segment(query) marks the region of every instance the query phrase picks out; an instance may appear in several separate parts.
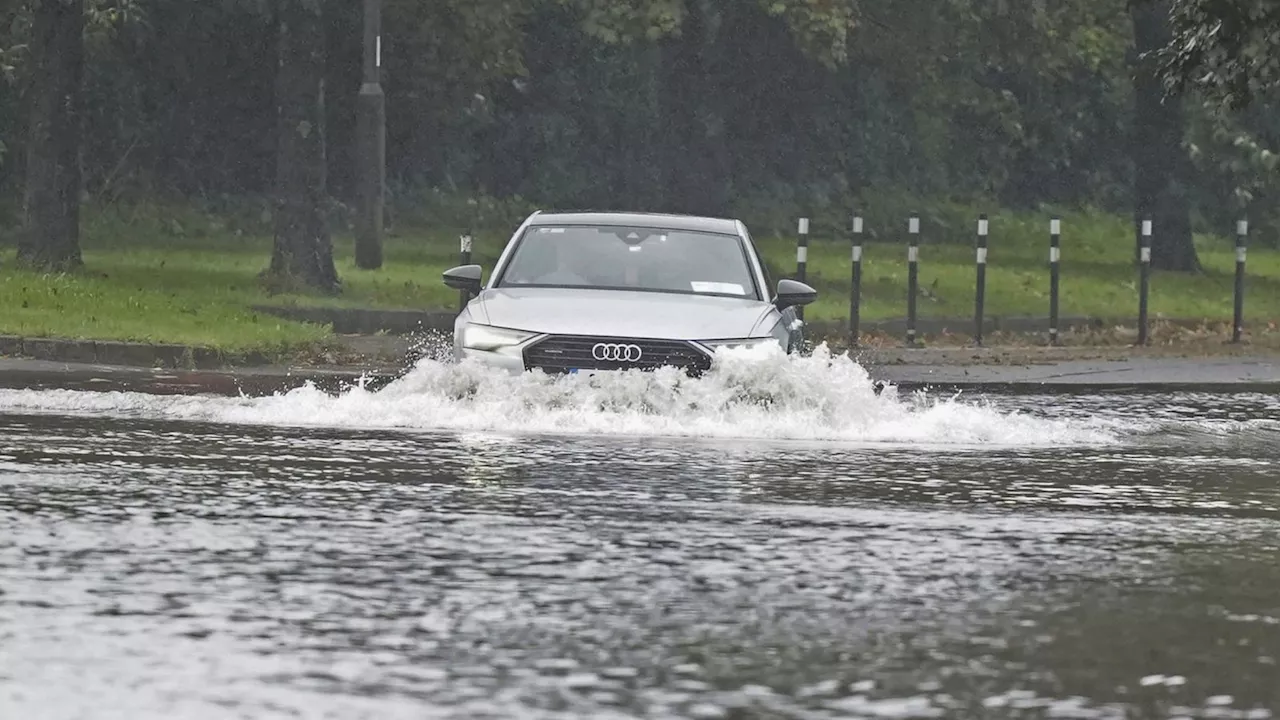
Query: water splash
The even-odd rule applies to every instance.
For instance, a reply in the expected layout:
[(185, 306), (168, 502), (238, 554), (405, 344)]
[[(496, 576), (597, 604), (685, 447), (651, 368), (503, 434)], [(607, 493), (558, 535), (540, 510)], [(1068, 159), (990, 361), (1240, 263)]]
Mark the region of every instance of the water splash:
[(720, 350), (708, 374), (692, 379), (675, 370), (558, 376), (539, 373), (507, 374), (472, 362), (452, 363), (426, 357), (403, 377), (375, 392), (356, 387), (336, 397), (310, 386), (263, 398), (163, 397), (136, 393), (14, 390), (0, 391), (0, 411), (82, 413), (213, 422), (370, 429), (404, 429), (821, 441), (1026, 446), (1108, 444), (1116, 441), (1115, 431), (1105, 423), (1047, 418), (993, 409), (979, 402), (917, 393), (901, 397), (891, 387), (881, 394), (865, 369), (845, 355), (833, 355), (824, 344), (807, 356), (790, 356), (771, 348)]

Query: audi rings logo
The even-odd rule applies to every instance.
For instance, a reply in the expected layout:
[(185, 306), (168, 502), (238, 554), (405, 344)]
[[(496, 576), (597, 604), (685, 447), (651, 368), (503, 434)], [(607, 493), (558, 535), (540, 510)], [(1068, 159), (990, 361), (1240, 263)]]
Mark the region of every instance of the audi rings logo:
[(637, 362), (643, 357), (643, 351), (639, 346), (632, 344), (597, 343), (592, 348), (592, 357), (599, 361), (626, 362)]

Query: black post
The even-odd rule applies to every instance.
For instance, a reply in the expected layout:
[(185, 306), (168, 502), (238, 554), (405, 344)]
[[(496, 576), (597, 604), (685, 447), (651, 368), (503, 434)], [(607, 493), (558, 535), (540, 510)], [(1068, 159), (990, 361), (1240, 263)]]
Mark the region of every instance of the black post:
[(1232, 343), (1240, 343), (1243, 329), (1243, 315), (1244, 285), (1247, 250), (1248, 219), (1240, 219), (1237, 224), (1236, 251), (1236, 267), (1234, 291), (1234, 307), (1233, 318)]
[(1050, 344), (1055, 346), (1059, 344), (1059, 296), (1061, 220), (1055, 217), (1050, 220), (1050, 248), (1049, 252), (1050, 274), (1050, 300), (1049, 323), (1049, 336)]
[[(797, 259), (797, 266), (796, 279), (800, 282), (806, 282), (807, 270), (807, 259), (809, 224), (809, 218), (800, 218), (798, 224), (798, 233), (796, 257)], [(798, 319), (804, 320), (804, 310), (803, 306), (796, 307), (796, 315)]]
[(381, 83), (381, 0), (364, 0), (364, 78), (357, 98), (358, 172), (360, 206), (355, 236), (355, 260), (357, 267), (364, 269), (377, 269), (383, 265), (383, 228), (385, 193), (385, 98)]
[(849, 342), (851, 348), (857, 346), (860, 334), (860, 289), (862, 272), (863, 230), (863, 218), (855, 213), (852, 219), (851, 249), (852, 271), (852, 280), (850, 304), (849, 329)]
[(981, 346), (983, 341), (986, 271), (989, 222), (986, 214), (981, 214), (978, 221), (978, 228), (976, 258), (976, 274), (975, 323), (975, 344)]
[(1148, 341), (1148, 305), (1150, 270), (1152, 231), (1152, 221), (1148, 219), (1143, 219), (1141, 229), (1140, 252), (1140, 272), (1138, 345), (1146, 345)]
[[(473, 239), (470, 228), (460, 238), (460, 246), (459, 265), (467, 265), (471, 263)], [(471, 298), (469, 292), (462, 289), (459, 293), (459, 313), (463, 310)]]
[(918, 247), (920, 226), (918, 216), (913, 216), (909, 219), (908, 258), (908, 282), (907, 345), (916, 345), (916, 327), (918, 271)]

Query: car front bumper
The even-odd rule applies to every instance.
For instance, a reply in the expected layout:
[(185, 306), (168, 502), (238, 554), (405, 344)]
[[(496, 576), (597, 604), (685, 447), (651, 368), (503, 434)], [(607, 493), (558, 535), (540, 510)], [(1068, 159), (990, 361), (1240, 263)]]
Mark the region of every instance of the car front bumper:
[[(661, 367), (676, 367), (695, 377), (711, 369), (714, 351), (703, 343), (681, 340), (617, 338), (590, 336), (571, 336), (541, 335), (518, 345), (489, 350), (466, 348), (456, 341), (454, 354), (459, 361), (479, 364), (517, 374), (531, 370), (554, 374), (583, 372), (590, 374), (630, 370), (655, 370)], [(615, 343), (633, 343), (644, 348), (646, 362), (608, 362), (595, 356), (588, 347), (592, 342)], [(771, 342), (781, 344), (776, 338), (759, 338), (755, 342)]]

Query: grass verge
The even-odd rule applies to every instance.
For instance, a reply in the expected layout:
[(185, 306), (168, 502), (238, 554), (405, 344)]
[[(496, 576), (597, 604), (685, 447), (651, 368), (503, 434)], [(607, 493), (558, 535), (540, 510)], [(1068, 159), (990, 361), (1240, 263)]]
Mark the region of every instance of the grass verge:
[[(457, 229), (399, 228), (386, 238), (384, 267), (376, 272), (355, 269), (350, 232), (335, 233), (335, 251), (344, 285), (342, 296), (267, 295), (256, 279), (269, 260), (271, 237), (264, 221), (201, 212), (187, 206), (86, 207), (83, 242), (86, 270), (70, 275), (40, 275), (0, 264), (0, 334), (190, 344), (216, 348), (231, 353), (252, 351), (281, 354), (324, 345), (332, 335), (328, 327), (287, 321), (249, 311), (253, 304), (426, 309), (454, 306), (457, 294), (440, 283), (440, 272), (457, 262)], [(1131, 260), (1132, 238), (1127, 220), (1100, 212), (1063, 212), (1062, 315), (1136, 319), (1138, 274)], [(1047, 217), (1028, 213), (992, 214), (986, 308), (991, 316), (1044, 316), (1048, 313)], [(1151, 317), (1230, 319), (1234, 254), (1228, 238), (1205, 235), (1197, 237), (1204, 274), (1156, 273), (1152, 280)], [(923, 318), (967, 318), (973, 315), (974, 251), (952, 221), (950, 238), (926, 232), (921, 250), (919, 314)], [(862, 316), (866, 321), (904, 316), (906, 307), (905, 234), (874, 226), (865, 250)], [(848, 239), (816, 233), (810, 244), (809, 279), (822, 294), (806, 315), (814, 321), (843, 321), (848, 312), (851, 266)], [(1250, 252), (1246, 317), (1252, 328), (1273, 329), (1280, 312), (1280, 251), (1254, 250)], [(794, 272), (794, 238), (775, 233), (757, 237), (776, 278)], [(491, 269), (511, 228), (477, 232), (475, 260)], [(12, 246), (0, 250), (11, 258)]]
[[(1112, 214), (1081, 211), (1062, 213), (1060, 315), (1137, 320), (1139, 271), (1132, 261), (1133, 243), (1129, 222)], [(985, 310), (991, 316), (1048, 317), (1049, 283), (1047, 216), (1007, 213), (991, 216)], [(1204, 272), (1199, 274), (1153, 272), (1148, 310), (1152, 319), (1231, 320), (1235, 259), (1232, 239), (1204, 234), (1195, 237)], [(976, 280), (972, 241), (943, 243), (925, 234), (920, 248), (918, 313), (921, 318), (973, 318)], [(864, 247), (861, 317), (871, 320), (905, 316), (907, 307), (907, 271), (905, 234), (882, 233)], [(829, 320), (848, 318), (852, 263), (848, 239), (813, 238), (809, 244), (808, 277), (820, 293), (819, 300), (807, 312), (808, 318)], [(1246, 285), (1246, 321), (1265, 326), (1280, 318), (1280, 251), (1255, 249), (1249, 252)], [(794, 273), (794, 238), (774, 236), (759, 240), (771, 264), (782, 273)], [(971, 321), (957, 329), (967, 331)]]
[[(332, 335), (329, 327), (289, 321), (251, 311), (250, 306), (260, 304), (424, 309), (456, 302), (456, 293), (442, 286), (439, 274), (456, 260), (456, 240), (447, 240), (445, 233), (399, 235), (387, 239), (385, 268), (374, 272), (355, 269), (350, 233), (335, 234), (335, 255), (344, 286), (342, 296), (268, 295), (257, 279), (270, 260), (270, 231), (258, 222), (236, 222), (183, 207), (87, 208), (82, 237), (85, 270), (63, 276), (18, 270), (8, 261), (0, 266), (0, 334), (199, 345), (231, 353), (255, 351), (275, 356), (323, 345)], [(0, 246), (7, 261), (14, 249)]]

